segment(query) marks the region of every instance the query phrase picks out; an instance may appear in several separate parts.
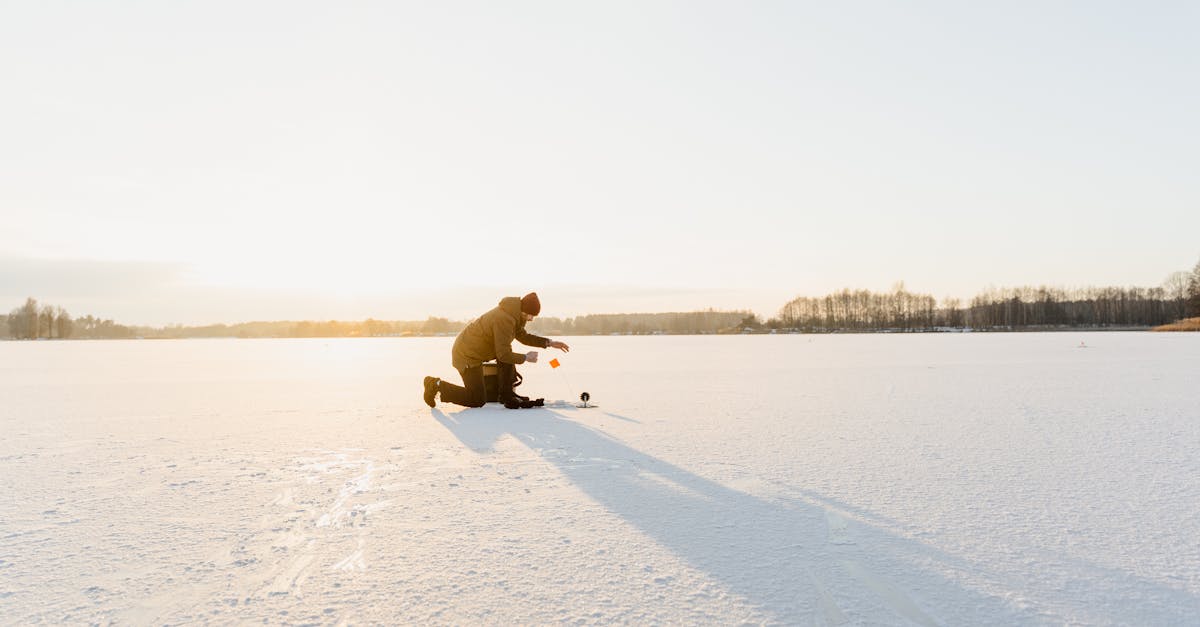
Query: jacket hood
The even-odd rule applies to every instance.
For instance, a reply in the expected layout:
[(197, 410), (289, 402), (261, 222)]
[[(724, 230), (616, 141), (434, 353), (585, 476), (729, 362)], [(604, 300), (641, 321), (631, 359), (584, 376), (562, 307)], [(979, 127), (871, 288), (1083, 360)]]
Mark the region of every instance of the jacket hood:
[(499, 308), (510, 315), (516, 320), (522, 322), (524, 321), (521, 309), (521, 301), (520, 297), (505, 297), (500, 300), (498, 306)]

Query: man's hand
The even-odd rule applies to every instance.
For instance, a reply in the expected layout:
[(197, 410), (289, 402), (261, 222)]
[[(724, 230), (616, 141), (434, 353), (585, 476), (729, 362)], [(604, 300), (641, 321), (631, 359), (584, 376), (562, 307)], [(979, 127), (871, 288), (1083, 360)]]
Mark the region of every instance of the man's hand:
[(547, 348), (555, 348), (561, 350), (565, 352), (569, 352), (570, 348), (566, 343), (559, 341), (553, 340), (549, 340), (547, 344)]
[(526, 361), (530, 363), (537, 363), (538, 355), (538, 351), (531, 351), (525, 354)]

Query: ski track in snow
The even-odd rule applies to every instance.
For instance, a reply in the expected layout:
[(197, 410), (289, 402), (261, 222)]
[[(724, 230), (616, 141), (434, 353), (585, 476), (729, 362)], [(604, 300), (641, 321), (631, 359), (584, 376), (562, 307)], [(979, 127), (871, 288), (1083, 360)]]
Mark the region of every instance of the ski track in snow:
[[(4, 397), (0, 476), (7, 499), (0, 514), (0, 622), (6, 623), (575, 624), (780, 624), (833, 625), (1189, 624), (1200, 614), (1200, 478), (1196, 339), (1135, 334), (1050, 334), (1000, 337), (582, 338), (573, 344), (572, 379), (585, 380), (603, 406), (584, 410), (564, 402), (542, 410), (424, 408), (414, 384), (444, 361), (448, 341), (346, 342), (78, 343), (76, 359), (102, 359), (116, 365), (64, 383), (49, 377), (63, 367), (32, 344), (0, 343), (5, 362), (34, 365), (0, 380)], [(553, 376), (525, 368), (527, 389), (553, 391)], [(630, 351), (647, 351), (639, 369), (626, 372)], [(673, 373), (653, 370), (655, 362), (679, 364)], [(792, 366), (760, 366), (788, 354)], [(1091, 351), (1073, 351), (1083, 335)], [(145, 362), (148, 348), (167, 355)]]

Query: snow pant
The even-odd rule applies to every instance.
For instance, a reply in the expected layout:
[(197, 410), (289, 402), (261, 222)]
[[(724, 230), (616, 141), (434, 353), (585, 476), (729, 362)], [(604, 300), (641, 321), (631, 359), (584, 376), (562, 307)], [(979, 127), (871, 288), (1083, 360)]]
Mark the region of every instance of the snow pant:
[[(489, 400), (482, 366), (459, 369), (464, 385), (460, 387), (444, 380), (439, 381), (438, 388), (441, 401), (471, 407), (481, 407)], [(497, 362), (497, 393), (499, 402), (503, 402), (513, 394), (513, 387), (518, 375), (514, 365), (501, 362)]]

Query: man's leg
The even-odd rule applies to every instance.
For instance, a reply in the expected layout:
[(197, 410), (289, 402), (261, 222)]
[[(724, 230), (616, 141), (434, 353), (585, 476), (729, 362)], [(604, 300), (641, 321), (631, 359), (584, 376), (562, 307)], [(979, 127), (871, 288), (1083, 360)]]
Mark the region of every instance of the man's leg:
[(517, 373), (514, 365), (505, 362), (497, 361), (498, 402), (505, 403), (511, 398), (515, 397), (514, 386), (517, 377)]
[(465, 387), (461, 387), (442, 380), (438, 384), (438, 389), (442, 401), (470, 407), (482, 407), (486, 401), (482, 366), (459, 370)]
[(498, 367), (499, 401), (509, 409), (530, 408), (544, 406), (544, 399), (531, 400), (527, 397), (515, 393), (514, 389), (523, 380), (514, 365), (499, 362)]

